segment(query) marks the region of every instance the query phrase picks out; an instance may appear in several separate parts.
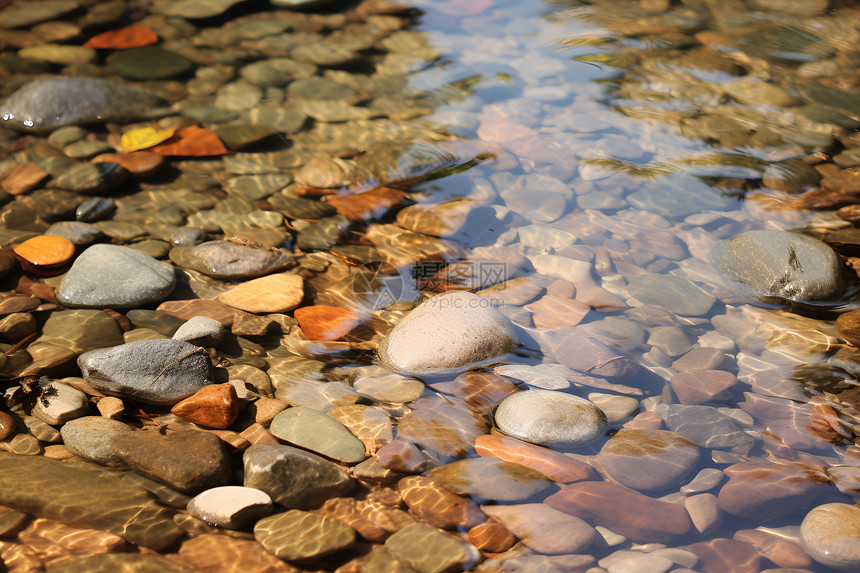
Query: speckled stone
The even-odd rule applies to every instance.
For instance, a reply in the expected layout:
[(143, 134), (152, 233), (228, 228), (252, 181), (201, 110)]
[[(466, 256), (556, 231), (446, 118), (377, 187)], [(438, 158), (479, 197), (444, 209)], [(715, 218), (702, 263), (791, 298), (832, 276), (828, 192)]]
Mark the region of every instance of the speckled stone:
[(842, 570), (856, 570), (860, 565), (860, 510), (857, 506), (844, 503), (828, 503), (812, 509), (803, 520), (800, 527), (801, 540), (806, 551), (819, 563)]

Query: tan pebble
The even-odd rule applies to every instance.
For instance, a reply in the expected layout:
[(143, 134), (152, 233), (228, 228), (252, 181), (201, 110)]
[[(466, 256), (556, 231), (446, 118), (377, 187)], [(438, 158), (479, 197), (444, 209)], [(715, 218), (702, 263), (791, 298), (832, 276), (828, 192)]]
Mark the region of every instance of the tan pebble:
[(97, 409), (103, 417), (114, 420), (120, 420), (124, 414), (124, 405), (121, 399), (114, 397), (106, 397), (99, 400), (97, 404)]
[(69, 458), (75, 456), (65, 445), (61, 444), (54, 444), (44, 447), (44, 456), (48, 458), (56, 459), (60, 460)]
[(509, 530), (499, 523), (491, 520), (471, 528), (468, 532), (468, 536), (469, 542), (481, 551), (493, 553), (500, 553), (506, 551), (516, 543), (517, 539)]

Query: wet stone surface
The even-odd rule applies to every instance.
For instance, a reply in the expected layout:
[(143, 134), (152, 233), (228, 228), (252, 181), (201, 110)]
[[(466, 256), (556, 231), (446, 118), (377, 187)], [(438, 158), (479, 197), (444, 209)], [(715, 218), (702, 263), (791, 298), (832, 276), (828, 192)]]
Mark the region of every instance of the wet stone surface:
[(0, 0), (0, 565), (0, 571), (423, 572), (815, 572), (858, 569), (855, 504), (860, 481), (857, 294), (860, 283), (860, 107), (857, 102), (860, 14), (851, 2), (595, 0), (547, 5), (543, 1), (204, 1)]

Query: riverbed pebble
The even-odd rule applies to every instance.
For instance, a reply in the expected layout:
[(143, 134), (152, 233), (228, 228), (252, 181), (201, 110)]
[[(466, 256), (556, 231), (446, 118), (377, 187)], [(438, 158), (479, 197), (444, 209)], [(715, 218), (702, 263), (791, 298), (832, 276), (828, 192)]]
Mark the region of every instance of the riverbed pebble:
[(545, 390), (529, 390), (512, 394), (501, 401), (495, 411), (494, 421), (500, 431), (515, 438), (541, 445), (560, 447), (576, 447), (587, 443), (598, 436), (607, 422), (605, 414), (596, 406), (587, 400), (570, 394)]
[(379, 358), (382, 365), (392, 370), (415, 374), (431, 373), (438, 370), (461, 368), (468, 365), (504, 355), (513, 347), (516, 337), (510, 321), (490, 305), (489, 301), (467, 292), (451, 292), (432, 297), (414, 309), (399, 323), (391, 331), (379, 347)]

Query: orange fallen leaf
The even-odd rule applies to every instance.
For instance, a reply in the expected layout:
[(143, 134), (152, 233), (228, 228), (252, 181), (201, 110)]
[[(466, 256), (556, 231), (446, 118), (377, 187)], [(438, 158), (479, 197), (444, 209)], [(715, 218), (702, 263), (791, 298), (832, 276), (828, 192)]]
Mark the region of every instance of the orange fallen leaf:
[(170, 140), (151, 149), (154, 152), (167, 156), (209, 156), (222, 155), (231, 153), (213, 131), (195, 126), (188, 126), (178, 130)]
[(145, 127), (141, 128), (136, 128), (126, 131), (121, 138), (121, 145), (123, 152), (127, 153), (147, 149), (155, 146), (166, 141), (172, 137), (175, 132), (175, 128), (161, 129), (157, 129), (153, 127)]
[(336, 307), (321, 305), (301, 307), (294, 311), (294, 317), (299, 324), (304, 334), (309, 340), (320, 341), (329, 341), (336, 340), (347, 334), (360, 323), (360, 317), (355, 311)]
[(145, 46), (157, 43), (159, 39), (155, 32), (146, 27), (137, 25), (132, 25), (126, 27), (107, 31), (91, 38), (83, 45), (87, 47), (101, 49), (122, 49)]

